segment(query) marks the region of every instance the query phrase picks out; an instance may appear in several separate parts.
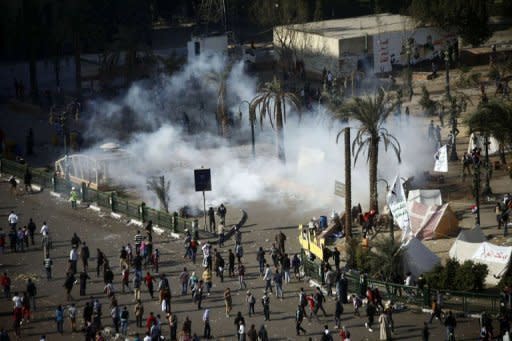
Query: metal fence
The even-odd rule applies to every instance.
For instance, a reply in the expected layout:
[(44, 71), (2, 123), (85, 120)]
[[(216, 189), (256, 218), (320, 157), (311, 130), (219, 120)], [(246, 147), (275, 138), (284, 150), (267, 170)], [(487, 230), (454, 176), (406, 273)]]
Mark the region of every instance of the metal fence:
[[(416, 287), (402, 285), (375, 280), (369, 278), (363, 282), (358, 275), (351, 273), (347, 273), (346, 277), (348, 281), (348, 292), (355, 293), (361, 296), (365, 296), (366, 287), (378, 288), (384, 300), (391, 300), (396, 303), (408, 304), (426, 308), (430, 308), (432, 300), (436, 299), (438, 290), (431, 289), (427, 286), (422, 290)], [(499, 313), (500, 303), (500, 296), (469, 292), (443, 290), (439, 290), (443, 297), (443, 307), (447, 310), (460, 311), (469, 314), (475, 314), (484, 311), (495, 314)], [(302, 266), (304, 274), (324, 285), (323, 273), (320, 263), (309, 259), (303, 251), (302, 256)]]
[(142, 202), (138, 203), (125, 199), (119, 198), (115, 192), (104, 192), (88, 188), (84, 182), (79, 186), (63, 178), (57, 176), (52, 172), (37, 169), (33, 169), (24, 164), (1, 158), (0, 159), (0, 172), (10, 174), (23, 180), (26, 169), (29, 169), (32, 175), (32, 183), (40, 186), (44, 188), (50, 188), (55, 192), (68, 196), (72, 186), (76, 186), (80, 191), (82, 200), (86, 202), (93, 202), (100, 207), (109, 209), (115, 213), (123, 214), (130, 218), (139, 220), (146, 222), (150, 220), (157, 225), (175, 232), (183, 232), (183, 230), (192, 226), (191, 222), (186, 219), (180, 218), (177, 213), (170, 214), (165, 212), (148, 207)]

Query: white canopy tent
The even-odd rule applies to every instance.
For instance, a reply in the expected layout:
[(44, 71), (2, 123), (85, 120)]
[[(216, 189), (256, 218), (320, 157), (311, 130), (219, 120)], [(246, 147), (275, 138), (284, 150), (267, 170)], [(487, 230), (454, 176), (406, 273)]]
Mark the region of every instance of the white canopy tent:
[(422, 204), (430, 206), (434, 205), (438, 206), (442, 206), (443, 204), (441, 192), (439, 189), (417, 189), (409, 191), (407, 201), (410, 202), (414, 201)]
[(487, 242), (473, 243), (464, 241), (457, 239), (452, 246), (449, 252), (450, 257), (456, 259), (460, 262), (471, 260), (477, 263), (487, 264), (489, 272), (486, 278), (486, 284), (495, 286), (499, 283), (501, 276), (505, 275), (509, 265), (512, 252), (512, 247), (505, 247), (492, 244)]

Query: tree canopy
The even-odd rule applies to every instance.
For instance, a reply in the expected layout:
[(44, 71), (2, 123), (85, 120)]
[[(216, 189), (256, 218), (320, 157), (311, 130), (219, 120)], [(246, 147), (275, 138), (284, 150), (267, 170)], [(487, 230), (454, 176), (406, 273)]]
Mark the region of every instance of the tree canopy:
[(492, 3), (491, 0), (434, 0), (430, 1), (420, 0), (412, 0), (409, 11), (412, 16), (421, 22), (431, 24), (443, 28), (455, 28), (457, 34), (460, 35), (464, 42), (477, 46), (486, 41), (491, 35), (491, 31), (489, 23), (489, 8)]

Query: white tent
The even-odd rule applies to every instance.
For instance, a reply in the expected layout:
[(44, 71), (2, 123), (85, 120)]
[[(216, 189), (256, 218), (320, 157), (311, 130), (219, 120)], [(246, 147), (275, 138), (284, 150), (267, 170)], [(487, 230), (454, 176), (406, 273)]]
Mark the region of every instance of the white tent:
[(443, 205), (441, 191), (437, 189), (426, 190), (424, 189), (409, 190), (407, 201), (410, 202), (414, 201), (425, 205), (432, 206), (432, 205), (441, 206)]
[(427, 272), (433, 269), (436, 265), (440, 263), (440, 258), (423, 244), (421, 241), (416, 238), (411, 238), (402, 246), (403, 252), (404, 272), (411, 272), (414, 277), (417, 277), (423, 273)]
[[(479, 147), (482, 151), (482, 155), (484, 154), (485, 148), (484, 141), (484, 137), (478, 134), (472, 133), (469, 138), (468, 147), (468, 148), (467, 152), (470, 153), (475, 147)], [(493, 137), (491, 136), (489, 139), (490, 144), (489, 145), (489, 155), (493, 155), (499, 153), (499, 144), (497, 140)]]
[(457, 259), (460, 263), (470, 259), (476, 263), (486, 264), (488, 266), (489, 272), (485, 280), (487, 285), (496, 285), (499, 283), (500, 279), (506, 272), (509, 265), (512, 252), (512, 247), (504, 247), (495, 245), (487, 242), (473, 243), (468, 242), (457, 239), (452, 246), (449, 252), (450, 257)]

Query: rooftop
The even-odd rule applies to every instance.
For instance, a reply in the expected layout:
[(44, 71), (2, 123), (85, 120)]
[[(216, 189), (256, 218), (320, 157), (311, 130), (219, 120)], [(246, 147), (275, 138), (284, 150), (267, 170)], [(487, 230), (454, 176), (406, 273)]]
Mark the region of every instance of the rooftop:
[(327, 37), (344, 39), (369, 35), (374, 35), (383, 32), (393, 32), (410, 30), (416, 27), (416, 24), (411, 17), (407, 16), (386, 13), (382, 14), (349, 18), (313, 22), (302, 24), (292, 25), (296, 30), (316, 34)]

